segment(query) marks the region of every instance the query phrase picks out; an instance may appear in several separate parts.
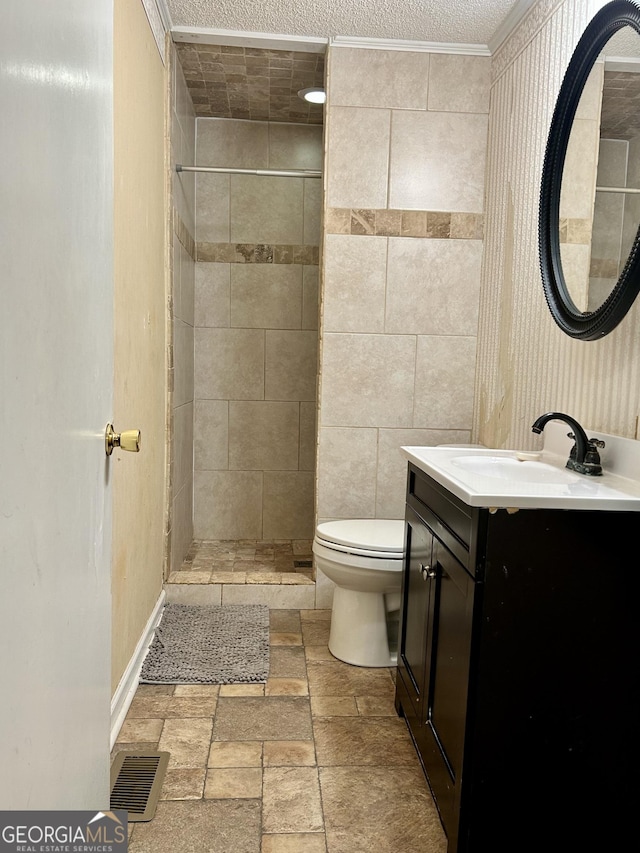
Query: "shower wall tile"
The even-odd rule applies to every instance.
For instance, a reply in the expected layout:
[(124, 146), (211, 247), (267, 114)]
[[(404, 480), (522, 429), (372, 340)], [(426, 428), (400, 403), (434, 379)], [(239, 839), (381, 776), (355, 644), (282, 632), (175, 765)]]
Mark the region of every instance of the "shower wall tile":
[(385, 208), (387, 204), (387, 177), (389, 165), (389, 149), (391, 114), (390, 110), (347, 107), (332, 107), (327, 131), (328, 141), (327, 174), (326, 178), (327, 194), (325, 203), (328, 207), (347, 208)]
[(173, 352), (174, 362), (174, 374), (173, 407), (177, 408), (194, 399), (194, 328), (175, 317), (173, 326), (174, 334)]
[[(322, 182), (314, 179), (205, 175), (198, 198), (198, 259), (195, 275), (196, 387), (194, 442), (196, 535), (219, 538), (257, 538), (262, 536), (311, 539), (313, 532), (313, 496), (319, 300), (318, 277)], [(202, 119), (198, 123), (198, 158), (204, 164), (246, 168), (322, 168), (323, 128), (275, 123), (256, 127), (256, 123)]]
[(199, 173), (196, 177), (196, 242), (228, 242), (230, 238), (230, 174), (206, 174)]
[(434, 429), (466, 430), (471, 428), (473, 412), (473, 396), (476, 354), (476, 337), (442, 336), (418, 336), (417, 343), (416, 376), (416, 388), (414, 406), (414, 425)]
[(438, 54), (432, 54), (429, 72), (429, 86), (428, 109), (433, 111), (481, 113), (488, 114), (489, 108), (491, 57)]
[(324, 316), (323, 327), (325, 331), (358, 332), (383, 332), (385, 327), (385, 300), (387, 240), (383, 238), (327, 234), (325, 239), (324, 290)]
[(320, 242), (320, 230), (322, 203), (322, 184), (321, 180), (309, 178), (303, 180), (303, 190), (304, 194), (303, 207), (303, 243), (306, 245), (318, 246)]
[(176, 173), (175, 164), (193, 165), (195, 158), (195, 113), (175, 48), (172, 44), (169, 66), (171, 91), (169, 124), (172, 168), (170, 220), (172, 227), (171, 259), (171, 291), (168, 303), (169, 319), (172, 331), (167, 342), (168, 388), (170, 410), (167, 416), (170, 451), (167, 455), (167, 479), (170, 505), (165, 532), (165, 571), (168, 575), (174, 567), (181, 565), (193, 538), (193, 387), (194, 261), (195, 209), (195, 175), (188, 173)]
[(268, 158), (269, 144), (267, 123), (261, 122), (212, 118), (197, 118), (197, 146), (196, 150), (197, 164), (201, 166), (231, 168), (263, 169), (269, 167)]
[(328, 333), (324, 335), (322, 368), (321, 415), (320, 426), (397, 427), (412, 427), (416, 344), (415, 337), (408, 335), (344, 334)]
[(195, 297), (195, 264), (193, 259), (182, 245), (180, 245), (180, 313), (179, 315), (184, 322), (193, 327), (194, 323)]
[(302, 265), (232, 264), (231, 269), (231, 307), (230, 322), (232, 327), (272, 329), (300, 329), (302, 316)]
[(220, 263), (209, 263), (197, 262), (195, 266), (195, 325), (203, 327), (230, 327), (230, 264)]
[(262, 539), (262, 506), (263, 474), (257, 471), (196, 471), (194, 475), (194, 537), (198, 539)]
[(447, 443), (469, 443), (471, 434), (469, 428), (464, 430), (396, 429), (379, 429), (378, 434), (378, 455), (376, 485), (376, 502), (375, 517), (380, 518), (403, 518), (407, 483), (407, 459), (401, 450), (402, 446), (434, 446)]
[[(291, 124), (270, 122), (268, 126), (268, 169), (288, 169), (321, 170), (323, 165), (323, 134), (321, 126)], [(320, 180), (314, 182), (320, 184)]]
[[(172, 55), (170, 65), (172, 77), (171, 100), (171, 148), (172, 168), (177, 164), (192, 165), (195, 161), (195, 114), (192, 101), (187, 88), (183, 72), (174, 47), (172, 46)], [(191, 234), (195, 234), (195, 175), (186, 173), (177, 173), (172, 169), (172, 182), (173, 206), (189, 229)]]
[(385, 331), (389, 333), (449, 335), (475, 335), (477, 331), (482, 245), (481, 241), (461, 240), (441, 240), (389, 238)]
[(193, 476), (188, 481), (179, 492), (174, 492), (171, 511), (172, 521), (170, 535), (170, 545), (171, 549), (170, 556), (171, 565), (175, 567), (180, 566), (191, 545), (193, 537), (193, 511), (194, 507), (193, 496)]
[(232, 243), (267, 243), (301, 244), (303, 240), (303, 179), (280, 177), (262, 177), (251, 175), (230, 175), (230, 234), (229, 238)]
[(194, 469), (199, 470), (227, 470), (229, 466), (229, 403), (225, 400), (196, 400), (194, 415)]
[[(230, 470), (296, 471), (298, 467), (298, 455), (300, 428), (299, 404), (295, 402), (229, 402), (229, 466)], [(279, 538), (286, 538), (283, 533)]]
[(192, 234), (195, 233), (195, 174), (186, 172), (177, 172), (174, 167), (179, 164), (193, 165), (193, 148), (189, 143), (174, 112), (171, 117), (171, 163), (173, 206), (182, 220), (187, 226)]
[[(393, 111), (391, 127), (389, 208), (474, 212), (483, 212), (488, 115), (409, 111)], [(335, 204), (343, 207), (356, 206), (352, 204)]]
[(266, 330), (265, 378), (265, 400), (285, 400), (312, 401), (316, 399), (317, 364), (318, 350), (318, 337), (316, 332), (304, 330), (298, 331), (284, 331)]
[(600, 139), (599, 143), (598, 172), (598, 184), (611, 187), (619, 187), (626, 186), (628, 154), (629, 144), (627, 140)]
[(193, 478), (193, 456), (194, 436), (193, 417), (194, 411), (193, 400), (174, 409), (173, 418), (174, 424), (173, 441), (174, 455), (173, 488), (178, 491), (187, 485)]
[(429, 74), (430, 62), (434, 57), (424, 52), (406, 52), (379, 50), (365, 50), (349, 48), (338, 48), (333, 53), (331, 64), (331, 104), (335, 106), (380, 107), (411, 109), (426, 109), (430, 78)]
[(261, 330), (245, 329), (222, 329), (196, 328), (195, 333), (195, 399), (250, 400), (264, 399), (265, 376), (265, 332)]
[(321, 428), (319, 434), (318, 471), (323, 475), (318, 479), (317, 514), (319, 518), (375, 518), (375, 499), (377, 456), (377, 429)]
[(172, 239), (172, 300), (173, 316), (182, 319), (180, 273), (181, 273), (180, 254), (183, 248), (177, 235), (174, 231)]
[(263, 538), (268, 539), (294, 539), (305, 538), (313, 527), (314, 501), (314, 476), (312, 472), (300, 471), (265, 471), (264, 481)]
[(317, 330), (319, 322), (319, 271), (317, 266), (303, 266), (303, 270), (302, 325), (302, 329)]
[(173, 79), (172, 94), (173, 98), (172, 102), (174, 114), (179, 122), (182, 131), (189, 141), (191, 145), (195, 148), (195, 113), (192, 101), (187, 86), (182, 67), (177, 57), (175, 46), (171, 45), (171, 50), (174, 55), (172, 61)]
[(300, 402), (300, 409), (299, 461), (298, 459), (298, 465), (300, 471), (315, 471), (316, 441), (316, 403), (315, 402)]

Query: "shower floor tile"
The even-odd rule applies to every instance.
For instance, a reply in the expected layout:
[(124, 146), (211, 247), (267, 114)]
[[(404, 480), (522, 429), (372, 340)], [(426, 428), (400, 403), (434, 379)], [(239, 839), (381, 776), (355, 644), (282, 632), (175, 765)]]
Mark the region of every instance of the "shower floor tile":
[(243, 584), (250, 583), (287, 584), (313, 584), (312, 540), (194, 540), (180, 568), (172, 572), (168, 579), (168, 584)]

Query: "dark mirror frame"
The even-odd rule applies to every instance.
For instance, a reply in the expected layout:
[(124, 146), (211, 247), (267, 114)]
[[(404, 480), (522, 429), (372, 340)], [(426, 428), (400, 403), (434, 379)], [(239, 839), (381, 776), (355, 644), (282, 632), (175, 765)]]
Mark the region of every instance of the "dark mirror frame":
[(560, 251), (560, 197), (562, 178), (569, 139), (575, 115), (581, 95), (592, 68), (609, 39), (622, 27), (631, 26), (640, 36), (640, 6), (631, 0), (614, 0), (601, 9), (590, 22), (576, 47), (564, 77), (555, 108), (548, 137), (541, 183), (539, 214), (539, 256), (545, 297), (554, 320), (567, 335), (580, 340), (598, 340), (612, 331), (627, 314), (640, 290), (640, 226), (622, 273), (610, 294), (599, 308), (590, 312), (580, 312), (570, 297), (562, 267)]

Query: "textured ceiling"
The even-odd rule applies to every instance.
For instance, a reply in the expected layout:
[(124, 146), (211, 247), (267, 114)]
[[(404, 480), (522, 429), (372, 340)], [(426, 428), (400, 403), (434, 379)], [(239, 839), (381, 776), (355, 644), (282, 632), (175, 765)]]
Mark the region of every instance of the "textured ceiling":
[(305, 0), (172, 0), (165, 0), (174, 26), (196, 28), (206, 28), (322, 38), (344, 36), (389, 39), (400, 39), (452, 43), (487, 44), (517, 0)]

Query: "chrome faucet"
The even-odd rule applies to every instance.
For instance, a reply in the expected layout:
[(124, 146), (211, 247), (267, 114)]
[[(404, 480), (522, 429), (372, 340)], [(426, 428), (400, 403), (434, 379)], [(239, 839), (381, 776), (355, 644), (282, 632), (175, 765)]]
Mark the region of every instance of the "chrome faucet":
[(568, 424), (573, 431), (566, 435), (575, 441), (565, 467), (582, 474), (594, 476), (603, 474), (598, 448), (605, 447), (605, 441), (593, 438), (588, 438), (582, 426), (572, 417), (560, 412), (549, 412), (537, 418), (531, 428), (533, 432), (540, 434), (549, 420), (561, 420)]

